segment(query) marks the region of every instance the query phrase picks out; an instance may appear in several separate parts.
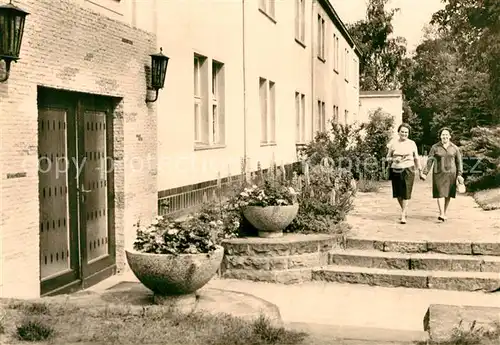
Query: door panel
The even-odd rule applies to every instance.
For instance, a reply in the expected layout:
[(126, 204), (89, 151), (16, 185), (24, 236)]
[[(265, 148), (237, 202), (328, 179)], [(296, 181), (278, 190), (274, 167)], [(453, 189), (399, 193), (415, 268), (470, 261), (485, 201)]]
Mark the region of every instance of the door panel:
[(112, 139), (111, 112), (111, 106), (105, 99), (92, 97), (79, 99), (78, 110), (78, 125), (80, 137), (78, 142), (79, 152), (79, 160), (82, 167), (79, 177), (80, 207), (80, 228), (82, 260), (82, 279), (85, 286), (89, 285), (88, 281), (99, 280), (101, 276), (106, 276), (114, 273), (115, 268), (113, 208), (109, 196), (112, 192), (112, 178), (113, 174), (112, 165), (108, 157), (112, 157)]
[(84, 127), (84, 146), (85, 160), (83, 172), (83, 180), (79, 184), (85, 188), (83, 198), (86, 210), (85, 218), (87, 263), (91, 263), (96, 260), (108, 256), (109, 252), (108, 244), (109, 236), (109, 231), (107, 215), (108, 202), (107, 183), (107, 164), (106, 135), (106, 113), (97, 111), (85, 111), (83, 115)]
[(40, 210), (40, 259), (41, 265), (40, 269), (41, 279), (43, 280), (71, 271), (70, 260), (70, 232), (68, 190), (68, 176), (67, 171), (64, 167), (64, 162), (68, 156), (66, 131), (67, 123), (67, 112), (63, 109), (40, 109), (39, 114), (39, 172), (40, 186), (39, 190)]

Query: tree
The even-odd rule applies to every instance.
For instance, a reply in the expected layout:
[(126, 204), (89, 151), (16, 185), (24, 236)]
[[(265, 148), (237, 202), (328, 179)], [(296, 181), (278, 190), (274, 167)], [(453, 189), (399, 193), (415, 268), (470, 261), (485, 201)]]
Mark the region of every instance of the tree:
[(424, 40), (416, 49), (416, 53), (412, 59), (411, 63), (407, 62), (405, 71), (406, 77), (402, 79), (403, 85), (403, 93), (411, 111), (418, 116), (411, 118), (410, 124), (421, 128), (421, 137), (417, 138), (416, 142), (422, 145), (430, 145), (436, 140), (435, 131), (436, 122), (435, 118), (447, 112), (448, 107), (451, 103), (453, 97), (452, 90), (459, 77), (457, 61), (453, 46), (450, 43), (445, 37), (435, 37)]
[(445, 8), (434, 14), (431, 23), (436, 25), (441, 32), (445, 33), (450, 37), (457, 48), (463, 65), (469, 69), (486, 75), (488, 80), (489, 99), (492, 124), (500, 123), (500, 65), (497, 60), (500, 55), (500, 1), (496, 0), (443, 0), (446, 4)]
[(392, 90), (400, 88), (399, 78), (406, 50), (406, 40), (402, 37), (390, 37), (393, 32), (392, 19), (399, 9), (385, 10), (385, 6), (389, 0), (369, 0), (365, 19), (348, 26), (349, 31), (357, 43), (362, 53), (360, 64), (360, 86), (362, 90)]

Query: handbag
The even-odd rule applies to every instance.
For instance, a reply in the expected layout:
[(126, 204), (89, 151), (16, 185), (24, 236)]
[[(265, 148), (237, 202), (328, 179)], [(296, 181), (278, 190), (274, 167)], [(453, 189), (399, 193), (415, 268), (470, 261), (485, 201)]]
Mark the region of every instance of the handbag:
[(460, 183), (460, 182), (457, 177), (456, 185), (457, 183), (457, 191), (462, 194), (466, 192), (466, 187), (464, 183)]

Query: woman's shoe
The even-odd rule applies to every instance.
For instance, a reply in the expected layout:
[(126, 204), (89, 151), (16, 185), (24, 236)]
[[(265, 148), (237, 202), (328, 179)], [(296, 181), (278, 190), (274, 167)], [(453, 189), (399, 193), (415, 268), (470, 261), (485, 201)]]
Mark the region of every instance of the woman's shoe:
[(438, 220), (442, 222), (444, 222), (446, 219), (446, 217), (442, 216), (438, 216)]
[(406, 224), (406, 217), (401, 217), (400, 222), (402, 224)]

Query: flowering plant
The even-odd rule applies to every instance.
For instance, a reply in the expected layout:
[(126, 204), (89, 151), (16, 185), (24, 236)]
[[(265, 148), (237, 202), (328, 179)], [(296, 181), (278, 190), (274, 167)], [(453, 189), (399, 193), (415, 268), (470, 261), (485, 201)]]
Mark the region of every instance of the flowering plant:
[(274, 183), (271, 181), (265, 181), (261, 186), (253, 185), (246, 188), (236, 196), (236, 201), (239, 207), (250, 206), (259, 206), (263, 207), (270, 206), (282, 206), (295, 204), (297, 200), (297, 193), (293, 187), (278, 183)]
[(133, 246), (135, 250), (146, 253), (165, 254), (192, 254), (209, 253), (215, 250), (222, 239), (235, 237), (240, 224), (234, 217), (227, 215), (207, 206), (199, 212), (190, 215), (183, 219), (175, 219), (165, 216), (156, 216), (148, 226), (142, 226), (139, 221), (136, 225), (137, 236)]

